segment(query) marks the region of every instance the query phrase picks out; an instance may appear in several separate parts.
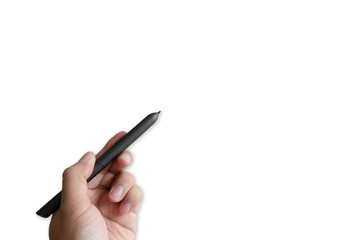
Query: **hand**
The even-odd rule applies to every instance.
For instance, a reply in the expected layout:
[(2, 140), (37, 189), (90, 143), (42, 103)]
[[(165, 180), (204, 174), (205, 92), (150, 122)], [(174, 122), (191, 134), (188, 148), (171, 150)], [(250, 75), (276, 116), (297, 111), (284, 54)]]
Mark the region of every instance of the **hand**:
[(90, 152), (86, 153), (78, 162), (64, 171), (63, 176), (62, 196), (60, 209), (53, 214), (50, 225), (49, 234), (51, 240), (109, 240), (113, 239), (128, 240), (135, 239), (136, 227), (136, 219), (138, 210), (142, 197), (142, 193), (138, 186), (134, 185), (134, 177), (129, 173), (123, 170), (131, 164), (132, 158), (130, 152), (125, 151), (107, 167), (88, 183), (86, 181), (93, 171), (95, 160), (111, 147), (117, 141), (127, 133), (121, 132), (112, 137), (100, 152), (96, 156)]

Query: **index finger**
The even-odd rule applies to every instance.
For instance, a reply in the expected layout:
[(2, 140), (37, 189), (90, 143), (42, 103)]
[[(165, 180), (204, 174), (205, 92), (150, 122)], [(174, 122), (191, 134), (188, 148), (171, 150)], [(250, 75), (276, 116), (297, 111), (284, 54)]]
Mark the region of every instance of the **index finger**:
[[(101, 156), (109, 149), (119, 140), (127, 133), (125, 131), (121, 131), (112, 137), (105, 145), (96, 155), (96, 159), (97, 159)], [(112, 164), (110, 164), (104, 169), (88, 183), (88, 187), (91, 189), (95, 188), (98, 186), (106, 172), (107, 172), (109, 168)]]

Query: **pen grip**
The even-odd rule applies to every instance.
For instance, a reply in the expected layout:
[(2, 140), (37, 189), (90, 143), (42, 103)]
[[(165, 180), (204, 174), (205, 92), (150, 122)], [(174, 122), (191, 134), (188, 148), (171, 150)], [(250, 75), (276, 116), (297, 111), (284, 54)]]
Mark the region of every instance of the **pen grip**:
[(103, 165), (97, 162), (96, 161), (93, 172), (92, 173), (88, 179), (87, 178), (87, 182), (91, 181), (95, 176), (103, 170), (106, 166)]
[[(124, 151), (146, 131), (155, 123), (157, 119), (160, 112), (152, 113), (147, 116), (139, 123), (112, 146), (102, 155), (97, 159), (94, 168), (93, 172), (87, 180), (87, 182), (91, 181), (93, 178), (114, 160)], [(42, 217), (48, 217), (60, 208), (61, 198), (62, 191), (61, 191), (55, 196), (40, 209), (35, 213)]]

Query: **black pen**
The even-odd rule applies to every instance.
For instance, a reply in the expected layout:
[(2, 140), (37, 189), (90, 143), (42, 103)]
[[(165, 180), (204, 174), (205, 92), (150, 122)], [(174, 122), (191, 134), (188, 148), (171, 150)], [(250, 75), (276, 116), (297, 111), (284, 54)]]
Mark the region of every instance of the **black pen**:
[[(97, 159), (95, 164), (94, 169), (91, 175), (87, 180), (88, 183), (91, 180), (107, 166), (118, 156), (132, 144), (136, 140), (157, 121), (160, 111), (158, 112), (152, 113), (147, 116), (139, 123), (119, 140), (109, 149), (101, 156)], [(48, 217), (59, 209), (61, 201), (61, 195), (62, 191), (61, 191), (56, 195), (40, 209), (35, 213), (42, 217), (46, 218)]]

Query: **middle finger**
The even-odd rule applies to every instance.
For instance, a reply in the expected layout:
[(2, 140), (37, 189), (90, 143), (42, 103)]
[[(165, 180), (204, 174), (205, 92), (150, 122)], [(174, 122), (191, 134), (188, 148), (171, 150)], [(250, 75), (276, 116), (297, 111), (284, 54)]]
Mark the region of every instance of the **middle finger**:
[(130, 189), (133, 187), (134, 183), (134, 179), (133, 175), (125, 171), (122, 171), (121, 173), (117, 175), (112, 184), (111, 189), (108, 195), (109, 200), (113, 202), (120, 202)]

